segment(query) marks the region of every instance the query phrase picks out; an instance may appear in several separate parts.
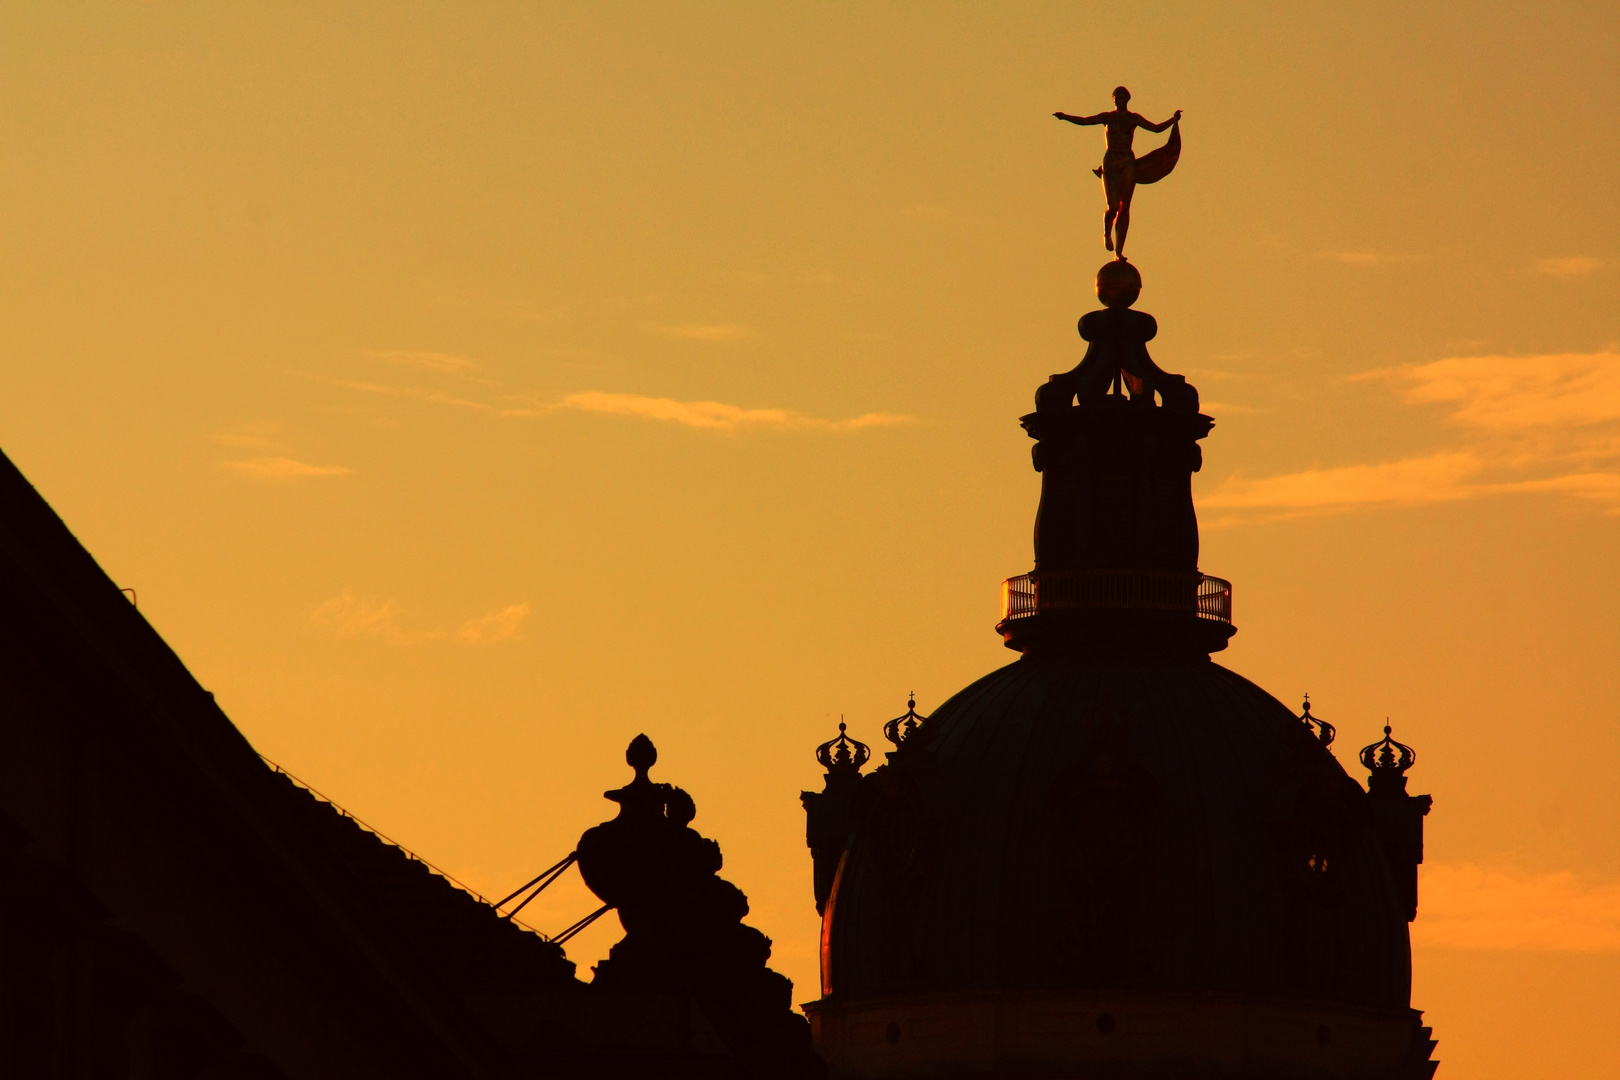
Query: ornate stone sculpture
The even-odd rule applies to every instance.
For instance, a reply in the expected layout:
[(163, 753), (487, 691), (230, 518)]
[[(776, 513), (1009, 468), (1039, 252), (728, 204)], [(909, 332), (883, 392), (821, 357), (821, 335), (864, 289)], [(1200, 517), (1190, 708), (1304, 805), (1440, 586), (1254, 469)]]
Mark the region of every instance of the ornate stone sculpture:
[(1036, 572), (1133, 569), (1193, 575), (1197, 570), (1198, 536), (1190, 478), (1203, 464), (1198, 442), (1213, 427), (1213, 420), (1199, 413), (1198, 391), (1181, 376), (1159, 369), (1145, 348), (1158, 329), (1152, 315), (1131, 310), (1143, 287), (1140, 273), (1130, 263), (1108, 262), (1098, 272), (1095, 292), (1106, 308), (1083, 315), (1078, 327), (1089, 348), (1080, 364), (1069, 372), (1052, 376), (1035, 394), (1036, 411), (1021, 421), (1036, 442), (1033, 465), (1044, 477), (1035, 533)]
[(816, 758), (826, 771), (823, 792), (802, 791), (801, 800), (807, 812), (807, 842), (813, 857), (813, 884), (817, 914), (823, 914), (846, 846), (851, 826), (851, 809), (862, 769), (872, 755), (867, 745), (848, 736), (845, 723), (839, 722), (839, 736), (817, 747)]
[(1036, 393), (1037, 412), (1064, 408), (1076, 402), (1084, 406), (1103, 405), (1110, 394), (1122, 399), (1128, 389), (1131, 405), (1152, 407), (1156, 392), (1167, 410), (1197, 414), (1199, 407), (1198, 391), (1181, 376), (1163, 371), (1153, 361), (1145, 345), (1157, 335), (1157, 322), (1151, 314), (1131, 310), (1143, 287), (1139, 271), (1129, 263), (1111, 261), (1098, 270), (1095, 289), (1105, 308), (1084, 314), (1079, 321), (1079, 334), (1089, 345), (1081, 363), (1069, 373), (1054, 375)]
[[(1053, 938), (1054, 976), (1084, 986), (1129, 986), (1134, 952), (1131, 915), (1154, 856), (1162, 791), (1150, 772), (1126, 757), (1126, 718), (1119, 709), (1101, 705), (1081, 720), (1089, 742), (1087, 753), (1056, 777), (1051, 789), (1050, 802), (1054, 862), (1075, 906)], [(1145, 962), (1145, 952), (1136, 958), (1138, 968)]]
[(1433, 806), (1430, 795), (1412, 795), (1407, 792), (1407, 772), (1415, 762), (1415, 750), (1392, 739), (1390, 726), (1385, 725), (1383, 740), (1363, 748), (1359, 759), (1369, 771), (1368, 793), (1377, 829), (1396, 881), (1407, 921), (1415, 920), (1418, 904), (1417, 866), (1423, 862), (1423, 819)]
[[(1103, 164), (1093, 171), (1102, 179), (1107, 207), (1104, 220), (1105, 248), (1115, 252), (1117, 260), (1124, 261), (1123, 249), (1130, 221), (1130, 208), (1136, 185), (1154, 183), (1170, 173), (1179, 159), (1181, 144), (1179, 121), (1182, 114), (1179, 109), (1169, 120), (1156, 124), (1127, 109), (1131, 93), (1120, 85), (1112, 92), (1116, 109), (1089, 116), (1076, 116), (1056, 111), (1054, 117), (1079, 125), (1105, 125), (1106, 148)], [(1171, 128), (1171, 136), (1165, 145), (1140, 158), (1135, 157), (1133, 150), (1134, 133), (1139, 127), (1156, 133)]]
[(792, 1010), (792, 983), (766, 966), (772, 943), (763, 933), (740, 922), (748, 912), (747, 896), (717, 875), (722, 863), (719, 845), (688, 827), (696, 812), (694, 800), (677, 786), (649, 781), (647, 773), (658, 757), (648, 737), (638, 734), (625, 755), (636, 776), (626, 787), (604, 794), (622, 808), (615, 819), (586, 831), (577, 847), (579, 867), (588, 887), (616, 910), (627, 934), (598, 968), (596, 983), (613, 990), (680, 990), (691, 994), (749, 1076), (800, 1080), (825, 1080), (825, 1067), (811, 1050), (808, 1023)]

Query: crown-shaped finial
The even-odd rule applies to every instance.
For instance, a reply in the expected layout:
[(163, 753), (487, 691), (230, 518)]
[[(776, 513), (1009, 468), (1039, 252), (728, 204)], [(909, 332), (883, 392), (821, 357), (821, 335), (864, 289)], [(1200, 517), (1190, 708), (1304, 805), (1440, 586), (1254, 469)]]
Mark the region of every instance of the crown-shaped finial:
[(908, 708), (906, 713), (887, 722), (884, 726), (883, 731), (885, 738), (897, 747), (901, 747), (916, 731), (927, 716), (918, 716), (915, 706), (915, 695), (913, 690), (908, 697)]
[(1386, 723), (1384, 729), (1384, 738), (1362, 749), (1360, 753), (1360, 759), (1363, 765), (1376, 773), (1380, 771), (1392, 771), (1397, 775), (1404, 774), (1415, 762), (1415, 751), (1409, 746), (1393, 740), (1391, 736), (1391, 727)]
[(871, 750), (867, 745), (848, 736), (846, 732), (846, 724), (841, 720), (839, 726), (839, 735), (834, 739), (822, 744), (817, 748), (816, 757), (829, 774), (856, 773), (870, 760)]
[(1311, 706), (1308, 694), (1304, 694), (1300, 719), (1309, 733), (1324, 747), (1329, 746), (1334, 740), (1336, 736), (1336, 730), (1334, 726), (1311, 713)]

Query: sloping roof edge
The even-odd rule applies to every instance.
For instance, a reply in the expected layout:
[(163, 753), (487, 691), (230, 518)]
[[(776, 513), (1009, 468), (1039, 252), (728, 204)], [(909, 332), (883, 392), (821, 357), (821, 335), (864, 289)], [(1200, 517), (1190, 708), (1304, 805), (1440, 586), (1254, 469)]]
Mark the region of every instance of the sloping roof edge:
[(0, 452), (0, 554), (73, 633), (86, 660), (95, 664), (139, 706), (139, 715), (121, 718), (122, 723), (142, 722), (235, 819), (277, 862), (275, 868), (364, 958), (381, 984), (394, 994), (401, 1016), (432, 1057), (476, 1080), (503, 1080), (510, 1075), (504, 1056), (449, 989), (439, 984), (413, 957), (404, 942), (365, 913), (361, 895), (336, 854), (317, 842), (308, 822), (300, 822), (257, 753), (161, 638), (6, 455)]

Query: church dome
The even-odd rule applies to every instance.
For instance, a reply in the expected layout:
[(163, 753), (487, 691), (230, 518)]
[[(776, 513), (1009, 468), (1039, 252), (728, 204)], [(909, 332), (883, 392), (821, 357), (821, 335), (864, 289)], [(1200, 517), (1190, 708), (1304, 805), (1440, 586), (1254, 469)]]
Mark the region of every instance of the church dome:
[(1005, 581), (999, 634), (1023, 658), (972, 683), (924, 719), (912, 710), (883, 729), (895, 750), (864, 776), (865, 746), (823, 745), (824, 791), (803, 793), (821, 926), (822, 998), (805, 1006), (833, 1080), (1014, 1076), (1333, 1077), (1349, 1080), (1430, 1080), (1434, 1042), (1411, 1007), (1408, 923), (1415, 915), (1426, 797), (1405, 791), (1413, 753), (1390, 738), (1363, 751), (1369, 789), (1350, 777), (1330, 750), (1335, 730), (1305, 708), (1300, 717), (1259, 687), (1210, 660), (1233, 636), (1231, 583), (1202, 573), (1191, 483), (1214, 419), (1200, 412), (1198, 390), (1147, 355), (1157, 321), (1131, 309), (1137, 290), (1104, 288), (1119, 270), (1098, 274), (1104, 307), (1079, 321), (1088, 352), (1073, 372), (1051, 376), (1022, 420), (1042, 482), (1031, 571)]
[(842, 999), (973, 988), (1111, 987), (1175, 991), (1227, 991), (1405, 1009), (1411, 971), (1406, 918), (1364, 794), (1309, 726), (1263, 689), (1205, 658), (1058, 648), (1035, 651), (958, 692), (908, 737), (863, 788), (859, 819), (825, 908), (825, 994)]

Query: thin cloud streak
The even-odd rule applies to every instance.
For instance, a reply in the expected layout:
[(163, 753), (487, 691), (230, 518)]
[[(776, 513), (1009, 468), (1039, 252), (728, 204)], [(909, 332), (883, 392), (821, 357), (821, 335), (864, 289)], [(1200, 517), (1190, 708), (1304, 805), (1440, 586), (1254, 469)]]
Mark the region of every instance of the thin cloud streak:
[(1313, 470), (1253, 480), (1233, 476), (1214, 493), (1200, 501), (1203, 506), (1220, 509), (1266, 509), (1307, 510), (1375, 505), (1406, 505), (1470, 498), (1475, 492), (1466, 483), (1482, 469), (1479, 459), (1470, 452), (1455, 452), (1388, 463)]
[(1487, 869), (1467, 864), (1453, 866), (1427, 865), (1422, 868), (1419, 915), (1411, 928), (1414, 946), (1428, 947), (1554, 952), (1620, 952), (1620, 882), (1588, 886), (1570, 873), (1533, 874), (1511, 869)]
[(1368, 250), (1342, 251), (1325, 250), (1316, 253), (1317, 258), (1338, 263), (1342, 265), (1366, 267), (1410, 263), (1421, 261), (1423, 256), (1412, 254), (1399, 254)]
[(671, 338), (691, 340), (712, 341), (728, 340), (747, 336), (751, 333), (747, 327), (736, 325), (684, 325), (657, 327), (659, 333)]
[(465, 622), (457, 635), (470, 644), (487, 644), (510, 639), (517, 635), (521, 625), (531, 611), (531, 605), (527, 603), (509, 605), (498, 611)]
[(286, 457), (261, 457), (222, 463), (222, 468), (256, 479), (284, 482), (305, 478), (344, 475), (353, 471), (347, 467), (336, 465), (314, 465)]
[[(408, 645), (446, 640), (450, 635), (440, 628), (410, 629), (402, 621), (403, 610), (394, 599), (378, 600), (357, 596), (352, 590), (346, 589), (316, 607), (311, 614), (311, 624), (327, 630), (340, 639), (363, 637), (377, 638), (395, 645)], [(464, 622), (454, 636), (468, 645), (487, 645), (516, 638), (523, 623), (532, 610), (529, 603), (517, 603)]]
[(350, 589), (344, 591), (318, 606), (310, 615), (314, 625), (329, 629), (338, 637), (375, 636), (397, 643), (432, 639), (432, 633), (413, 633), (405, 631), (399, 624), (400, 609), (394, 600), (375, 601), (357, 597)]
[(1544, 258), (1536, 261), (1535, 268), (1539, 273), (1562, 278), (1584, 277), (1597, 271), (1603, 267), (1602, 261), (1587, 255), (1555, 258)]
[(854, 418), (836, 421), (805, 415), (782, 409), (751, 409), (713, 401), (684, 401), (620, 393), (587, 392), (568, 395), (559, 404), (559, 408), (672, 422), (695, 428), (731, 431), (747, 428), (844, 431), (872, 427), (901, 425), (915, 422), (913, 417), (887, 413), (868, 413)]
[(1375, 506), (1408, 506), (1514, 493), (1554, 492), (1609, 505), (1606, 513), (1620, 515), (1620, 359), (1620, 353), (1608, 351), (1586, 354), (1552, 354), (1526, 357), (1486, 356), (1447, 358), (1427, 364), (1371, 371), (1355, 378), (1388, 380), (1402, 387), (1405, 401), (1415, 404), (1443, 403), (1453, 406), (1450, 422), (1475, 433), (1476, 444), (1392, 462), (1310, 470), (1256, 479), (1233, 476), (1200, 503), (1206, 507), (1240, 512), (1221, 521), (1229, 525), (1241, 519), (1241, 512), (1272, 511), (1287, 513), (1332, 512)]
[(367, 357), (389, 363), (443, 373), (456, 374), (477, 370), (481, 365), (469, 358), (461, 355), (437, 352), (401, 350), (372, 350), (365, 353)]
[(286, 447), (283, 443), (272, 437), (278, 433), (278, 428), (274, 425), (262, 422), (255, 422), (243, 425), (234, 431), (222, 432), (217, 433), (212, 440), (218, 444), (244, 450), (257, 450), (266, 454), (285, 451)]
[(502, 415), (541, 415), (533, 410), (505, 410), (481, 401), (459, 397), (437, 389), (390, 385), (351, 380), (335, 379), (318, 376), (309, 376), (316, 381), (343, 388), (379, 395), (396, 397)]
[(1387, 377), (1407, 383), (1406, 400), (1421, 403), (1441, 402), (1458, 404), (1452, 419), (1469, 426), (1507, 430), (1554, 426), (1587, 425), (1620, 419), (1620, 353), (1607, 351), (1588, 354), (1555, 354), (1523, 357), (1485, 356), (1442, 359), (1428, 364), (1370, 372), (1360, 378)]
[(361, 392), (444, 405), (510, 418), (543, 417), (565, 410), (670, 422), (697, 429), (735, 431), (748, 429), (829, 431), (838, 432), (917, 423), (916, 418), (903, 414), (872, 412), (841, 420), (810, 416), (782, 408), (748, 408), (715, 401), (684, 401), (633, 394), (592, 391), (569, 394), (559, 401), (505, 406), (457, 396), (436, 389), (392, 385), (309, 376), (317, 381)]

